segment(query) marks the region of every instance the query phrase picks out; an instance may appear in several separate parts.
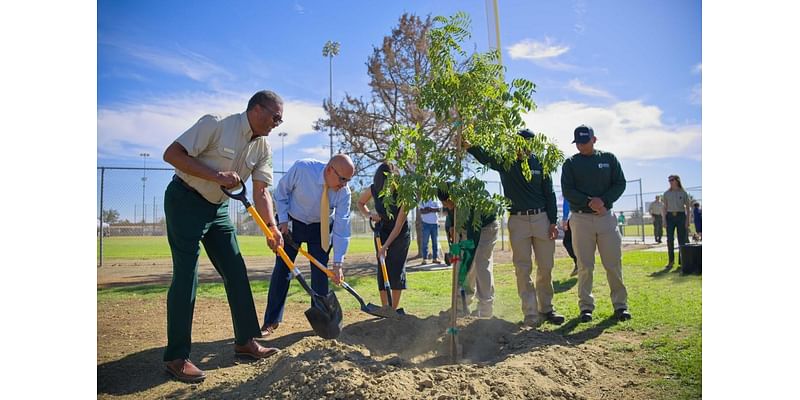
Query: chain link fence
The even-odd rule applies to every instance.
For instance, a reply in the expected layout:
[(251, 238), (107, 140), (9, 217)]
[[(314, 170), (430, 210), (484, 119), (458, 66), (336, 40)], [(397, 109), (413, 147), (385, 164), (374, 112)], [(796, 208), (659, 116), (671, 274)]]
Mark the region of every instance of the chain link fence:
[[(163, 192), (174, 174), (173, 168), (97, 167), (97, 198), (98, 265), (103, 265), (105, 239), (111, 237), (143, 237), (166, 236), (166, 227), (163, 211)], [(628, 180), (626, 190), (614, 206), (614, 211), (620, 219), (620, 228), (624, 241), (638, 243), (653, 243), (652, 219), (646, 209), (656, 196), (664, 192), (642, 192), (642, 179)], [(353, 195), (351, 218), (351, 230), (354, 237), (371, 236), (370, 222), (355, 210), (357, 197), (372, 177), (371, 176), (354, 176), (353, 184), (358, 186)], [(231, 202), (230, 217), (239, 235), (263, 235), (240, 202)], [(418, 238), (418, 216), (416, 210), (409, 213), (409, 223), (412, 227), (412, 247), (408, 257), (414, 258), (419, 251)], [(496, 250), (510, 250), (507, 215), (499, 219), (500, 231)], [(685, 188), (694, 201), (702, 201), (702, 188), (698, 186)], [(489, 192), (504, 194), (500, 181), (485, 181)], [(559, 220), (561, 220), (563, 199), (560, 188), (557, 184), (554, 188), (556, 194)], [(274, 171), (275, 183), (284, 175), (284, 171)], [(439, 239), (444, 238), (444, 223), (440, 223)], [(440, 222), (444, 221), (444, 213), (440, 213)]]

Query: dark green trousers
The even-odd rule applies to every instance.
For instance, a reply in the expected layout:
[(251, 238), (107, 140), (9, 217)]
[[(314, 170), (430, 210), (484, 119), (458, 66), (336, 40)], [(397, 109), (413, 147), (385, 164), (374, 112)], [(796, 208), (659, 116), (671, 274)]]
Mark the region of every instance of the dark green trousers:
[(173, 261), (173, 276), (167, 297), (167, 329), (168, 341), (163, 361), (189, 357), (191, 346), (191, 332), (197, 284), (198, 264), (201, 241), (216, 271), (222, 276), (232, 317), (236, 344), (241, 345), (260, 334), (260, 330), (245, 264), (240, 252), (234, 228), (228, 216), (228, 202), (218, 205), (207, 201), (197, 193), (183, 186), (180, 182), (172, 181), (166, 189), (164, 202), (167, 233)]

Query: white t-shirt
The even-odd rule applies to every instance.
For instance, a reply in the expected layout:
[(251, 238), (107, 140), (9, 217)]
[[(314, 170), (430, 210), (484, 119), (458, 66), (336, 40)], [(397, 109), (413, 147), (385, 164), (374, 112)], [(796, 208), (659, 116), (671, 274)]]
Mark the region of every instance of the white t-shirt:
[[(435, 211), (430, 213), (425, 213), (421, 214), (421, 218), (423, 223), (430, 224), (438, 224), (438, 215)], [(442, 206), (438, 200), (431, 200), (425, 201), (420, 205), (420, 208), (437, 208), (441, 210)]]

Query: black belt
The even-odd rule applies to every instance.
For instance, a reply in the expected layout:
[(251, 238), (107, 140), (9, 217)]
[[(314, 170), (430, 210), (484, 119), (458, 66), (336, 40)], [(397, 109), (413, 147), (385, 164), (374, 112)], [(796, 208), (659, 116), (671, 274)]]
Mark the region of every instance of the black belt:
[[(596, 214), (595, 211), (591, 210), (574, 210), (573, 212), (581, 214)], [(610, 209), (606, 210), (609, 212), (612, 210)]]
[(679, 214), (685, 214), (685, 212), (681, 211), (677, 212), (673, 211), (671, 212), (667, 212), (667, 213), (672, 215), (673, 216), (677, 216)]
[(536, 215), (544, 212), (547, 210), (544, 208), (540, 208), (538, 209), (531, 209), (514, 211), (510, 211), (511, 216), (512, 215)]
[(173, 176), (172, 180), (178, 182), (185, 188), (188, 190), (197, 194), (200, 194), (196, 189), (191, 186), (182, 179), (176, 175), (173, 175)]

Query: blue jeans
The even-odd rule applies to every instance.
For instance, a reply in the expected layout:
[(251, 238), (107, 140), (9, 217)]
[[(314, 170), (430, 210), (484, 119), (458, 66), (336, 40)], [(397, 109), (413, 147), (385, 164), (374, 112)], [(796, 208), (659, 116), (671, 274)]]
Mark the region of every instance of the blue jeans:
[[(284, 307), (290, 283), (293, 277), (287, 266), (280, 257), (276, 257), (276, 263), (270, 281), (264, 320), (264, 326), (282, 321)], [(308, 252), (322, 264), (327, 266), (329, 254), (321, 248), (320, 223), (305, 224), (292, 218), (292, 229), (291, 234), (294, 241), (300, 246), (303, 242), (307, 243)], [(311, 273), (311, 287), (313, 291), (324, 297), (328, 292), (328, 279), (326, 274), (309, 262)], [(284, 249), (288, 257), (294, 262), (299, 251), (287, 245)]]
[(428, 258), (428, 245), (429, 239), (432, 239), (431, 248), (432, 246), (432, 255), (434, 259), (438, 259), (438, 224), (429, 224), (422, 222), (422, 253), (424, 259)]

